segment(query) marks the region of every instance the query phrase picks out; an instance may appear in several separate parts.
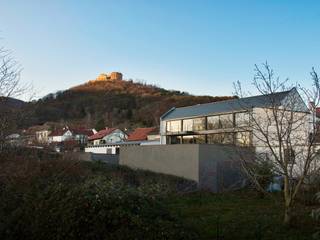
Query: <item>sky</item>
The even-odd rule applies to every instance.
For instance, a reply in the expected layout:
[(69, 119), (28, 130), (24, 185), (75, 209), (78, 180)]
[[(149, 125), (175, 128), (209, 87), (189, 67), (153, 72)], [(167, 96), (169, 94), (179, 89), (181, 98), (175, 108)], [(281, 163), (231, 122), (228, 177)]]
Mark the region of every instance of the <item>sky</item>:
[(96, 78), (98, 74), (105, 72), (118, 71), (123, 73), (126, 79), (140, 80), (166, 88), (184, 91), (197, 95), (231, 95), (233, 91), (233, 82), (240, 80), (244, 88), (253, 92), (251, 85), (254, 73), (254, 64), (260, 64), (267, 61), (281, 78), (289, 77), (292, 83), (310, 84), (310, 68), (315, 67), (320, 73), (320, 1), (270, 0), (266, 1), (240, 0), (229, 1), (201, 0), (81, 0), (19, 0), (0, 0), (0, 45), (12, 50), (14, 58), (24, 67), (21, 77), (22, 82), (32, 82), (39, 97), (58, 90), (63, 90)]

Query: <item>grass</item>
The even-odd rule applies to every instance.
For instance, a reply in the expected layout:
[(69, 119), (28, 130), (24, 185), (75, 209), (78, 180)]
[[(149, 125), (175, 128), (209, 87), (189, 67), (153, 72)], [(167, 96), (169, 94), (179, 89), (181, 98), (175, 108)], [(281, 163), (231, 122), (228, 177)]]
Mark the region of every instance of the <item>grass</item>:
[(271, 199), (265, 198), (260, 198), (255, 193), (248, 191), (240, 191), (231, 193), (215, 194), (203, 192), (198, 192), (190, 194), (185, 194), (182, 196), (174, 195), (167, 199), (167, 203), (171, 210), (173, 212), (181, 217), (187, 225), (195, 229), (200, 233), (201, 239), (295, 239), (300, 240), (305, 239), (312, 240), (312, 235), (315, 231), (315, 222), (309, 217), (311, 209), (300, 205), (292, 227), (288, 228), (282, 224), (281, 196), (275, 196), (277, 202)]
[(273, 198), (263, 197), (253, 191), (246, 190), (234, 192), (214, 194), (207, 192), (198, 192), (186, 193), (176, 188), (178, 182), (184, 182), (180, 178), (144, 171), (134, 171), (130, 169), (122, 167), (113, 167), (89, 163), (90, 168), (97, 174), (98, 172), (114, 176), (120, 175), (127, 180), (140, 183), (138, 184), (151, 184), (155, 182), (164, 184), (169, 188), (173, 189), (165, 199), (165, 201), (171, 212), (183, 220), (186, 225), (196, 230), (200, 235), (201, 239), (233, 239), (277, 239), (310, 240), (316, 229), (317, 225), (310, 216), (311, 211), (316, 206), (306, 206), (302, 204), (298, 204), (292, 227), (285, 227), (282, 223), (283, 214), (281, 193), (274, 194)]

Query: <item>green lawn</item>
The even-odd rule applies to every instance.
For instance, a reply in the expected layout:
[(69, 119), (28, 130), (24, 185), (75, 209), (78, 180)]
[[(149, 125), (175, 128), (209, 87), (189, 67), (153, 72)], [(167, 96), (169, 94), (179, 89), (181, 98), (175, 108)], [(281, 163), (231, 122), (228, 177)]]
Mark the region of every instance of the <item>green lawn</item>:
[(308, 239), (312, 239), (312, 235), (315, 231), (315, 222), (309, 217), (311, 209), (299, 205), (298, 213), (292, 227), (287, 228), (282, 225), (282, 210), (280, 205), (281, 201), (281, 196), (275, 196), (277, 201), (266, 198), (260, 198), (254, 193), (247, 191), (219, 194), (205, 193), (201, 192), (181, 195), (173, 195), (166, 201), (172, 212), (182, 217), (188, 226), (194, 228), (200, 233), (201, 239)]

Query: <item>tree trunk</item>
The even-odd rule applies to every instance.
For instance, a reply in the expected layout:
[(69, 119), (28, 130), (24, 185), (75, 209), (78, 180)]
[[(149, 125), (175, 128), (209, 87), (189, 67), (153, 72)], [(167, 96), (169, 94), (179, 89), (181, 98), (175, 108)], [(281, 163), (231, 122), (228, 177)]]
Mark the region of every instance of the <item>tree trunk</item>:
[(292, 217), (292, 208), (290, 203), (288, 206), (286, 202), (285, 205), (284, 219), (284, 223), (286, 226), (290, 226), (291, 225)]
[(287, 175), (285, 175), (284, 178), (284, 224), (288, 226), (291, 224), (292, 216), (292, 201), (289, 188), (289, 179)]

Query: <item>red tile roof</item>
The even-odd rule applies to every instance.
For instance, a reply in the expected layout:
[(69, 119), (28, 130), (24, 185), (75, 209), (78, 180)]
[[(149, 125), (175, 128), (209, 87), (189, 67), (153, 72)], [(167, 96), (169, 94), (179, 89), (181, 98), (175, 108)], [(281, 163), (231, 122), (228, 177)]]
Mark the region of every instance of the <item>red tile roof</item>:
[(117, 129), (115, 128), (108, 128), (101, 130), (95, 134), (89, 137), (89, 140), (94, 140), (101, 139), (106, 136), (110, 134)]
[(135, 129), (132, 133), (130, 133), (127, 140), (130, 141), (140, 141), (147, 140), (147, 136), (151, 133), (157, 130), (155, 129), (157, 128), (151, 127), (149, 128), (139, 128)]

